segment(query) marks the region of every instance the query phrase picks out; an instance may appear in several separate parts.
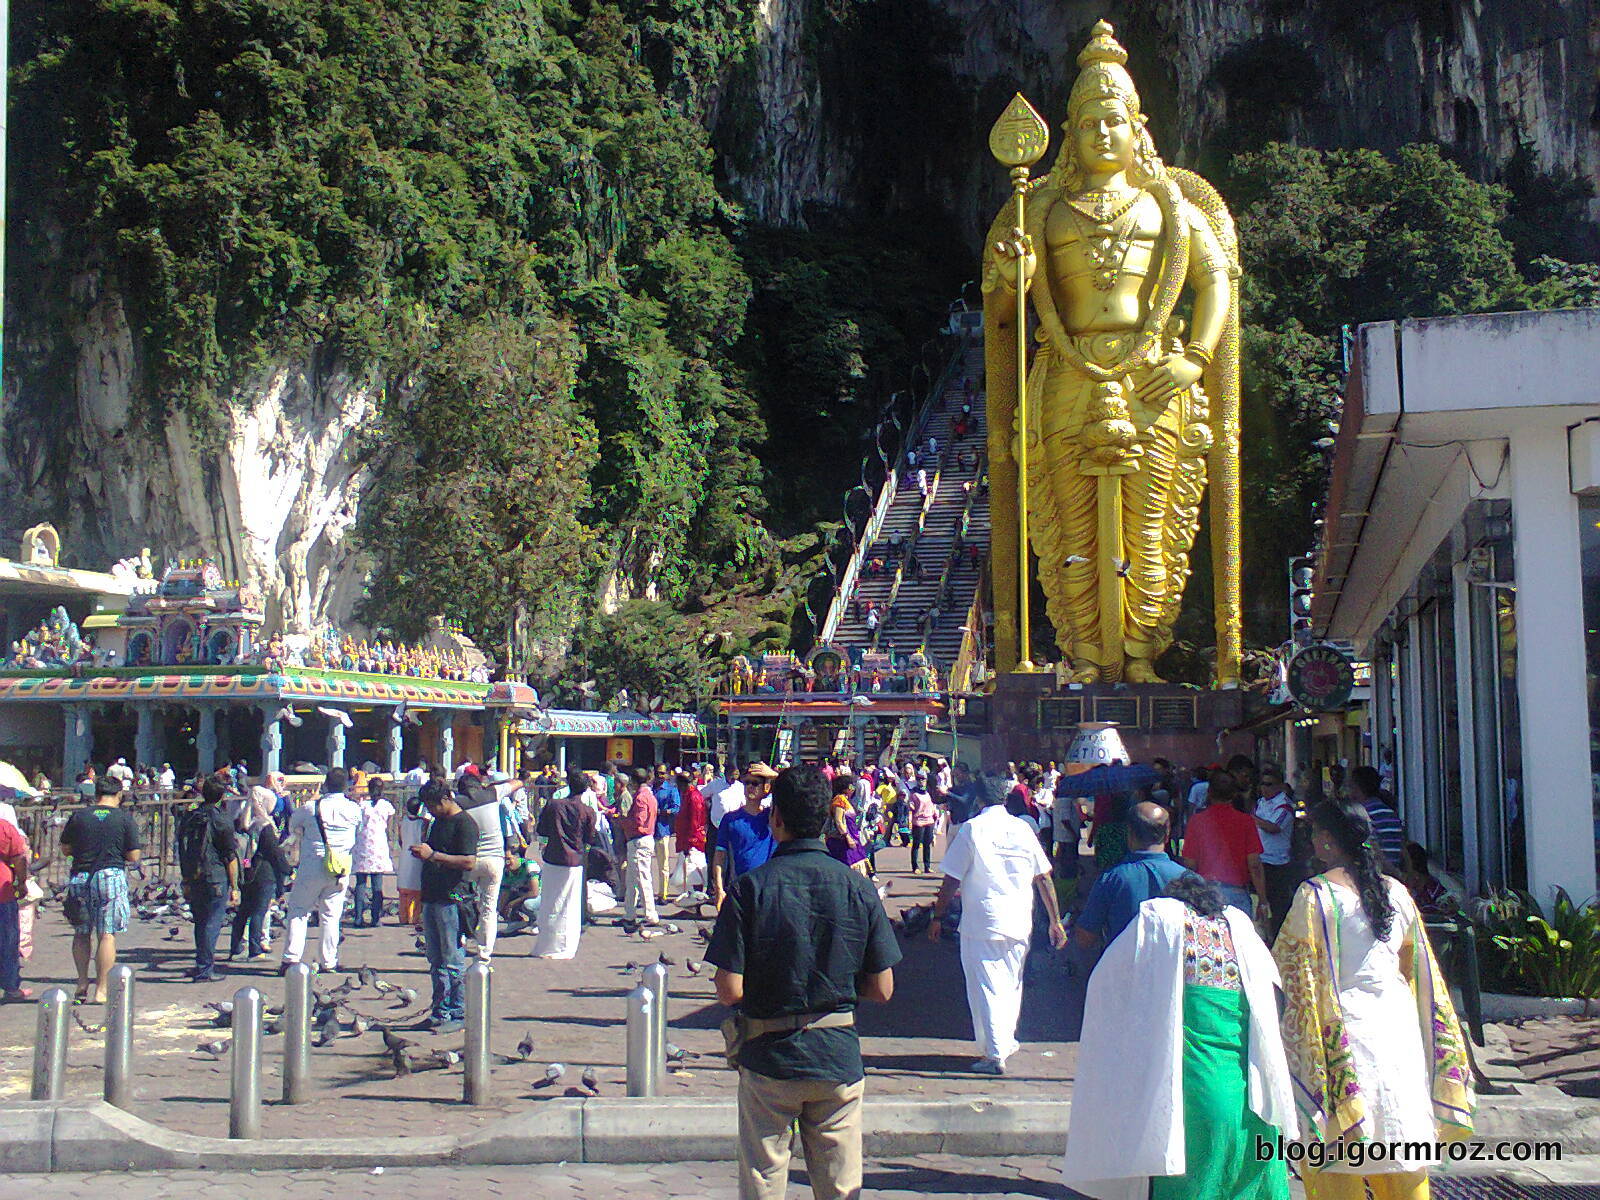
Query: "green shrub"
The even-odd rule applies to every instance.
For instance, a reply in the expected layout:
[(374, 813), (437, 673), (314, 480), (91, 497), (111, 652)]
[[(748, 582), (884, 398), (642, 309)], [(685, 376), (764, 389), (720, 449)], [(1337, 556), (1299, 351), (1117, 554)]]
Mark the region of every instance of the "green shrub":
[(1558, 889), (1549, 920), (1530, 895), (1507, 891), (1492, 895), (1475, 914), (1482, 936), (1485, 985), (1510, 992), (1558, 997), (1600, 998), (1600, 906), (1593, 901), (1583, 905), (1575, 904), (1564, 890)]

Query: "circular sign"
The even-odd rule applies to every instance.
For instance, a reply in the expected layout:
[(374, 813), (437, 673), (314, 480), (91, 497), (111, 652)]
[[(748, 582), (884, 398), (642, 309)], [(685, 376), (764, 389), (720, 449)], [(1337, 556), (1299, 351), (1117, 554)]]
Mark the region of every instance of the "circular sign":
[(1343, 708), (1349, 701), (1355, 682), (1354, 664), (1345, 652), (1331, 645), (1320, 644), (1306, 647), (1295, 654), (1288, 665), (1287, 680), (1289, 693), (1296, 703), (1309, 710), (1326, 711)]

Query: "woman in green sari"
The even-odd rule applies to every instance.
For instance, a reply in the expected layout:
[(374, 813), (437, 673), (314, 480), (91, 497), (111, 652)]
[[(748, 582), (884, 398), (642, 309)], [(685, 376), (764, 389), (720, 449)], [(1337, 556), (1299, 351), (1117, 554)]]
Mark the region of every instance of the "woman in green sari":
[(1278, 1026), (1275, 990), (1278, 978), (1271, 956), (1245, 915), (1225, 905), (1217, 886), (1190, 874), (1173, 881), (1166, 896), (1144, 902), (1137, 918), (1108, 948), (1089, 981), (1063, 1178), (1069, 1188), (1102, 1200), (1288, 1200), (1288, 1174), (1282, 1158), (1257, 1152), (1296, 1135), (1289, 1075)]

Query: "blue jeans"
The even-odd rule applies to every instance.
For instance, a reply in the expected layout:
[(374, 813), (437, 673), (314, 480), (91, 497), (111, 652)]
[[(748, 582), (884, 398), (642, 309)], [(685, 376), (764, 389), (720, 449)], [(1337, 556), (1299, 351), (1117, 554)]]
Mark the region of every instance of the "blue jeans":
[(1251, 894), (1248, 888), (1218, 882), (1218, 887), (1222, 894), (1225, 903), (1240, 910), (1248, 917), (1253, 916)]
[(431, 1014), (437, 1020), (462, 1020), (464, 1016), (463, 981), (465, 959), (456, 904), (452, 901), (443, 903), (423, 902), (422, 907), (422, 922), (426, 954), (430, 967), (433, 993)]
[(13, 992), (21, 987), (21, 972), (19, 906), (15, 900), (0, 903), (0, 991)]
[[(361, 927), (365, 924), (375, 927), (380, 925), (384, 898), (383, 891), (383, 873), (357, 873), (354, 879), (354, 927)], [(363, 921), (363, 914), (369, 914), (369, 919)]]
[(214, 974), (215, 946), (226, 916), (226, 889), (202, 882), (185, 884), (185, 890), (191, 908), (194, 925), (195, 951), (195, 974), (204, 976)]
[(248, 934), (248, 954), (266, 953), (265, 923), (267, 911), (273, 898), (276, 887), (276, 874), (269, 868), (264, 868), (255, 881), (245, 884), (241, 890), (241, 901), (233, 920), (229, 955), (238, 956)]

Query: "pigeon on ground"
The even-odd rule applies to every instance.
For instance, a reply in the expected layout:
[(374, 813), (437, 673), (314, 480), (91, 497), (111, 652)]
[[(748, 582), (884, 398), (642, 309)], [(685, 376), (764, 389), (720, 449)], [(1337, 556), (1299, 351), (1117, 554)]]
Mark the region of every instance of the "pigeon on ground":
[(379, 982), (376, 971), (366, 964), (356, 969), (355, 975), (360, 987), (373, 987)]
[(699, 1057), (699, 1053), (688, 1051), (672, 1042), (667, 1042), (664, 1048), (664, 1056), (668, 1062), (681, 1062), (687, 1058), (694, 1057)]
[(665, 922), (661, 927), (664, 932), (668, 934), (677, 934), (681, 932), (681, 927), (674, 923), (670, 922)]
[(548, 1087), (560, 1081), (565, 1076), (566, 1068), (563, 1063), (551, 1063), (546, 1068), (542, 1080), (534, 1085), (538, 1087)]
[(318, 1027), (314, 1045), (321, 1047), (328, 1045), (338, 1037), (340, 1028), (336, 1011), (330, 1009)]
[(233, 1001), (207, 1001), (204, 1006), (212, 1010), (218, 1015), (227, 1016), (233, 1012), (234, 1006)]
[(593, 1067), (586, 1067), (582, 1073), (580, 1081), (583, 1087), (592, 1095), (598, 1095), (600, 1088), (598, 1076)]
[(396, 1077), (409, 1076), (412, 1072), (410, 1062), (403, 1047), (396, 1047), (389, 1051), (390, 1058), (394, 1068)]
[(396, 990), (394, 986), (381, 978), (377, 977), (375, 974), (370, 985), (380, 995), (385, 995), (392, 991)]
[(688, 974), (692, 976), (698, 976), (704, 966), (703, 962), (695, 960), (686, 960), (684, 966)]
[(168, 928), (164, 940), (170, 941), (177, 940), (181, 935), (181, 927), (175, 925)]
[(413, 1041), (403, 1038), (386, 1028), (380, 1027), (383, 1042), (386, 1048), (392, 1053), (402, 1052), (407, 1048), (417, 1044)]
[(530, 1058), (534, 1048), (533, 1029), (530, 1025), (516, 1047), (522, 1061), (526, 1061)]
[(658, 955), (658, 963), (663, 966), (668, 967), (677, 966), (676, 960), (663, 953)]
[(222, 1056), (228, 1051), (228, 1042), (220, 1040), (199, 1044), (196, 1049), (197, 1053), (208, 1055), (214, 1059)]
[(391, 1007), (397, 1009), (403, 1009), (416, 1002), (417, 996), (416, 990), (409, 987), (403, 987), (396, 990), (395, 1002)]

